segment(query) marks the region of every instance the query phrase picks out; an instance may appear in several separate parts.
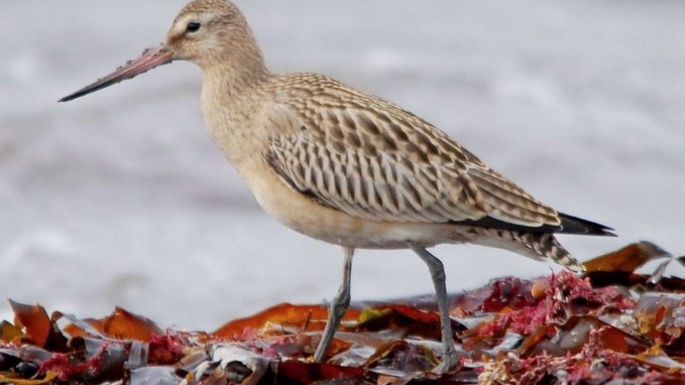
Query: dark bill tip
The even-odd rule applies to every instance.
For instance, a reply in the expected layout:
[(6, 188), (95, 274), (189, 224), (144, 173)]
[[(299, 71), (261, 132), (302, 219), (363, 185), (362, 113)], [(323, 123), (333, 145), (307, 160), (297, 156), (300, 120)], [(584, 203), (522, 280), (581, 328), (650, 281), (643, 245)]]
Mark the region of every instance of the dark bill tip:
[(67, 102), (81, 97), (100, 90), (148, 71), (158, 66), (170, 63), (173, 59), (173, 54), (165, 48), (161, 47), (162, 48), (150, 49), (145, 50), (139, 58), (130, 61), (125, 65), (119, 68), (112, 73), (81, 89), (60, 99), (58, 102)]

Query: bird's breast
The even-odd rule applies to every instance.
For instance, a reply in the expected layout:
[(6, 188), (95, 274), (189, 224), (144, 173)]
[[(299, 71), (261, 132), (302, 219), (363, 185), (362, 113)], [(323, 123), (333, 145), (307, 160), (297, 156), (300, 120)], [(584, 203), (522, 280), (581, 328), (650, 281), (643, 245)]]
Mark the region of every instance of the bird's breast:
[(258, 145), (255, 140), (250, 127), (250, 123), (243, 119), (241, 114), (237, 113), (230, 105), (220, 104), (213, 100), (206, 100), (203, 97), (202, 109), (207, 130), (213, 140), (231, 163), (235, 164), (241, 161), (255, 152)]

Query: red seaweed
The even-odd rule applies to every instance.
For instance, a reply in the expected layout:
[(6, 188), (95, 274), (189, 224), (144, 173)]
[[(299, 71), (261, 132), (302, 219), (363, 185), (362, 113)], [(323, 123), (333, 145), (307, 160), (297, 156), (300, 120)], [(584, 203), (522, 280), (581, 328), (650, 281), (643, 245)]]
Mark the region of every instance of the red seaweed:
[[(55, 312), (51, 318), (43, 307), (11, 303), (16, 315), (14, 323), (4, 321), (0, 328), (0, 382), (39, 385), (48, 383), (89, 385), (121, 380), (126, 384), (148, 383), (202, 385), (225, 383), (253, 385), (260, 383), (287, 384), (333, 383), (356, 384), (466, 384), (574, 385), (622, 383), (639, 384), (685, 384), (685, 280), (678, 277), (663, 277), (663, 263), (655, 275), (641, 275), (634, 271), (646, 262), (667, 254), (651, 244), (636, 244), (589, 262), (585, 278), (566, 272), (532, 280), (510, 277), (494, 280), (482, 288), (451, 296), (455, 344), (461, 349), (460, 367), (440, 378), (429, 372), (440, 358), (440, 323), (433, 304), (421, 299), (357, 305), (346, 316), (325, 363), (311, 363), (311, 356), (320, 338), (328, 309), (323, 305), (279, 305), (251, 317), (229, 322), (214, 333), (169, 331), (164, 334), (155, 322), (117, 307), (112, 315), (99, 319), (81, 319)], [(60, 328), (56, 322), (63, 317), (74, 323)]]

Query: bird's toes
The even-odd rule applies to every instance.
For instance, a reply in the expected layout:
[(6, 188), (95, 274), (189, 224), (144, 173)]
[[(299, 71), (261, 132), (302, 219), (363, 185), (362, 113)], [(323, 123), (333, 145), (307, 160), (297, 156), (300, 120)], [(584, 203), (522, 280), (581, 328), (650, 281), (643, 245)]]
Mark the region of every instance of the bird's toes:
[(457, 368), (458, 364), (458, 356), (457, 352), (453, 351), (447, 353), (443, 356), (442, 361), (436, 367), (431, 370), (432, 373), (439, 375), (444, 375), (452, 371)]

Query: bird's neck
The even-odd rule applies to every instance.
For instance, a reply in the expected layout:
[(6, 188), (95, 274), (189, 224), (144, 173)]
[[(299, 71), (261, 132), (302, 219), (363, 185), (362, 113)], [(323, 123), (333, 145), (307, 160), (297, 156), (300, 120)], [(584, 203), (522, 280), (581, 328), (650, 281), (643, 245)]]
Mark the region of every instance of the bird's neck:
[(260, 90), (263, 83), (267, 82), (273, 75), (269, 72), (260, 56), (250, 58), (249, 66), (244, 60), (238, 65), (229, 61), (203, 69), (203, 81), (202, 104), (204, 117), (210, 133), (216, 143), (232, 163), (237, 166), (250, 156), (255, 154), (259, 144), (254, 125), (254, 121), (259, 112), (262, 99)]
[(271, 75), (264, 62), (259, 52), (245, 57), (237, 58), (230, 58), (207, 67), (203, 68), (204, 87), (209, 87), (219, 94), (223, 94), (226, 97), (238, 97), (257, 86), (268, 79)]
[(251, 29), (242, 15), (238, 12), (234, 21), (236, 25), (229, 36), (218, 37), (210, 49), (205, 50), (197, 62), (203, 70), (206, 85), (220, 87), (222, 92), (231, 96), (239, 95), (244, 91), (269, 78), (270, 74), (266, 66), (262, 52)]

